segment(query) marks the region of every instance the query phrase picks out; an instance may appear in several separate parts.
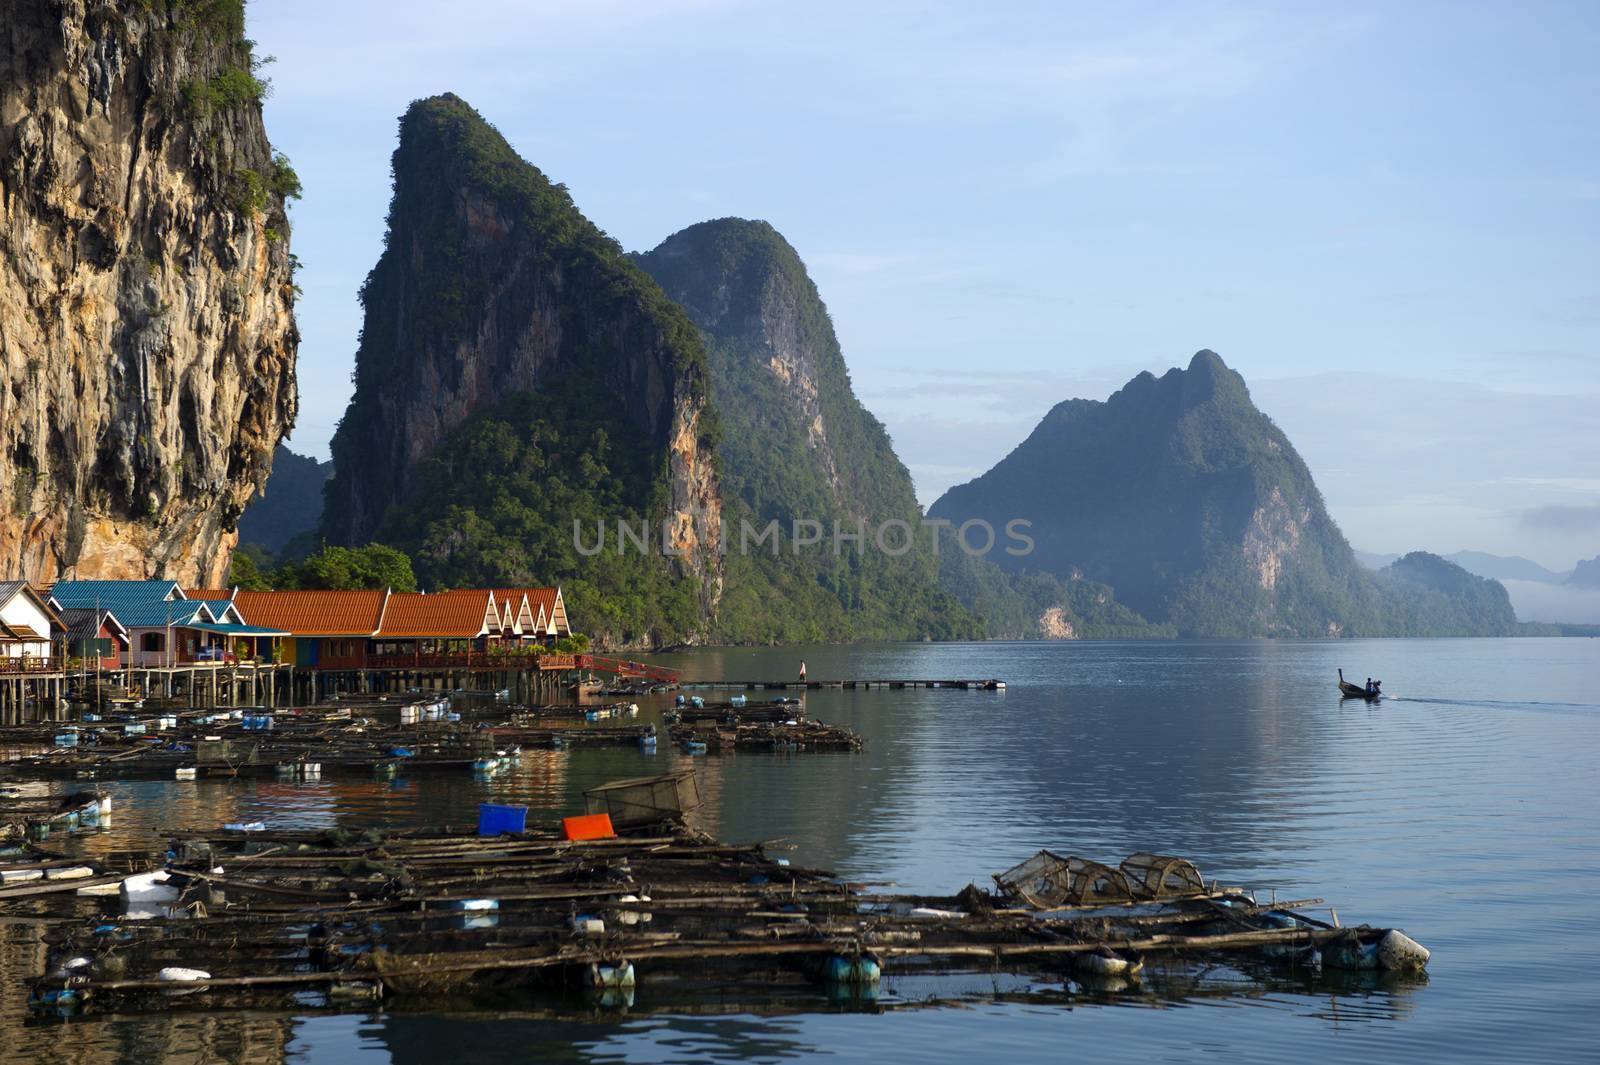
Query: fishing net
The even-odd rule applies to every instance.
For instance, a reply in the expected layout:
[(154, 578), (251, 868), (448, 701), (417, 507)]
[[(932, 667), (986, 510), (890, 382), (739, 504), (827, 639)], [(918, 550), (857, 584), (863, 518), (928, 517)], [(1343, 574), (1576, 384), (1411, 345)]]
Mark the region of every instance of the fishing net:
[(586, 814), (607, 813), (615, 827), (637, 826), (681, 819), (682, 815), (700, 807), (700, 798), (694, 771), (688, 770), (660, 776), (616, 781), (584, 792)]
[(458, 990), (469, 984), (475, 974), (473, 970), (463, 965), (461, 960), (468, 956), (460, 953), (406, 955), (379, 948), (366, 955), (357, 967), (369, 967), (378, 974), (389, 989), (398, 994), (440, 994)]
[(1205, 890), (1205, 881), (1196, 866), (1189, 860), (1177, 857), (1140, 852), (1130, 856), (1120, 863), (1120, 869), (1139, 897), (1152, 899), (1176, 895), (1197, 893)]
[(1043, 850), (1033, 857), (994, 877), (1003, 894), (1037, 908), (1046, 909), (1069, 905), (1132, 901), (1136, 896), (1123, 872), (1092, 860), (1074, 856), (1062, 856)]

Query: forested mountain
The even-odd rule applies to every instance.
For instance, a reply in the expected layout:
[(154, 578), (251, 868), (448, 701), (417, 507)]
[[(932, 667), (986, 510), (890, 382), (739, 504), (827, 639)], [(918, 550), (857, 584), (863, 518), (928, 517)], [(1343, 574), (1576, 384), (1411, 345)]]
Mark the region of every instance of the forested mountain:
[[(501, 135), (458, 97), (446, 95), (415, 102), (401, 120), (385, 249), (361, 291), (365, 317), (356, 363), (356, 391), (333, 440), (334, 476), (328, 485), (324, 529), (330, 542), (355, 546), (377, 539), (410, 553), (422, 587), (560, 582), (577, 625), (609, 643), (652, 643), (698, 638), (709, 630), (721, 594), (720, 493), (711, 452), (718, 431), (707, 405), (706, 362), (699, 334), (679, 307), (574, 205), (566, 189), (517, 156)], [(587, 558), (579, 550), (575, 525), (593, 542), (598, 525), (614, 533), (618, 520), (651, 525), (650, 540), (672, 553), (606, 550)]]
[[(950, 638), (980, 634), (978, 622), (938, 584), (938, 566), (928, 537), (920, 533), (921, 515), (910, 476), (894, 452), (885, 427), (857, 400), (827, 309), (796, 251), (766, 222), (728, 218), (705, 222), (676, 233), (636, 260), (684, 309), (705, 338), (712, 395), (724, 432), (718, 448), (729, 537), (727, 585), (716, 627), (718, 638), (735, 641)], [(886, 521), (899, 520), (915, 531), (909, 552), (898, 556), (877, 549), (874, 533)], [(738, 535), (746, 525), (759, 530), (773, 520), (785, 531), (776, 556), (764, 547), (745, 554)], [(796, 521), (820, 523), (823, 544), (794, 551), (790, 538)], [(846, 533), (867, 529), (864, 543), (841, 539), (838, 553), (832, 548), (835, 527)], [(886, 538), (897, 550), (903, 538)]]
[[(607, 644), (1039, 636), (1301, 635), (1502, 631), (1512, 624), (1502, 590), (1432, 556), (1409, 555), (1376, 577), (1362, 568), (1326, 512), (1309, 472), (1285, 437), (1251, 402), (1243, 380), (1210, 351), (1159, 379), (1145, 372), (1105, 403), (1062, 402), (1020, 447), (982, 478), (947, 492), (930, 513), (953, 522), (1030, 520), (1034, 553), (970, 559), (948, 537), (937, 557), (925, 535), (910, 480), (881, 424), (857, 401), (827, 310), (794, 249), (770, 225), (733, 218), (698, 224), (631, 258), (578, 211), (566, 191), (524, 160), (465, 102), (448, 95), (414, 103), (401, 122), (386, 248), (361, 291), (365, 315), (353, 398), (335, 437), (322, 531), (333, 544), (389, 543), (409, 553), (422, 587), (561, 582), (577, 625)], [(881, 551), (873, 533), (889, 521), (913, 531), (905, 553)], [(650, 550), (622, 549), (617, 521), (644, 531)], [(795, 550), (795, 522), (810, 526), (821, 542)], [(753, 547), (742, 530), (783, 530)]]
[[(1329, 516), (1309, 471), (1283, 433), (1252, 404), (1244, 380), (1211, 351), (1200, 351), (1185, 370), (1141, 374), (1106, 401), (1069, 400), (1055, 406), (1021, 445), (981, 478), (949, 490), (929, 511), (956, 524), (978, 517), (1000, 529), (1015, 518), (1030, 522), (1036, 549), (1027, 557), (989, 556), (1008, 576), (1005, 583), (989, 574), (990, 615), (1027, 615), (1044, 603), (1073, 618), (1076, 605), (1120, 606), (1160, 630), (1195, 636), (1320, 636), (1350, 634), (1507, 631), (1515, 623), (1502, 589), (1434, 556), (1410, 555), (1376, 577), (1363, 568)], [(971, 586), (970, 576), (946, 571), (947, 587)], [(1053, 605), (1048, 580), (1059, 582), (1063, 590)]]
[(1505, 589), (1498, 581), (1477, 576), (1442, 557), (1419, 551), (1408, 554), (1377, 573), (1385, 596), (1384, 612), (1378, 630), (1390, 636), (1514, 635), (1518, 622)]
[[(1475, 551), (1458, 551), (1441, 557), (1477, 576), (1497, 580), (1523, 581), (1558, 585), (1570, 578), (1571, 572), (1555, 572), (1522, 556), (1505, 556)], [(1401, 555), (1357, 551), (1356, 556), (1363, 565), (1372, 570), (1380, 570), (1398, 560)]]

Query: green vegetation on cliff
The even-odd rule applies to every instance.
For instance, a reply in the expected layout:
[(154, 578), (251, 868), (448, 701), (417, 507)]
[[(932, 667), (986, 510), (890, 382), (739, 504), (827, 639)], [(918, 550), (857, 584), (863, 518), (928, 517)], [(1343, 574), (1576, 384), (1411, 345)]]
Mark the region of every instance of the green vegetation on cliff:
[(246, 590), (354, 590), (387, 588), (400, 592), (416, 592), (418, 587), (409, 557), (394, 548), (374, 543), (357, 548), (325, 547), (300, 560), (287, 562), (275, 569), (270, 569), (270, 558), (257, 550), (241, 550), (233, 556), (228, 578), (231, 586)]
[(1409, 553), (1376, 574), (1385, 596), (1383, 634), (1394, 636), (1506, 636), (1518, 634), (1518, 623), (1506, 589), (1497, 581), (1476, 576), (1456, 564), (1433, 554), (1421, 551)]
[[(863, 639), (953, 639), (981, 635), (981, 625), (938, 582), (938, 564), (919, 526), (921, 515), (910, 478), (881, 423), (857, 400), (827, 308), (794, 248), (768, 223), (727, 217), (690, 226), (636, 259), (686, 311), (703, 335), (709, 361), (712, 398), (725, 430), (718, 448), (729, 539), (726, 588), (713, 635), (727, 642), (803, 642)], [(887, 520), (904, 521), (916, 533), (911, 550), (899, 558), (878, 549), (872, 535)], [(768, 546), (741, 551), (741, 532), (746, 524), (759, 531), (775, 520), (783, 531), (775, 555)], [(819, 523), (824, 542), (796, 549), (789, 536), (796, 521)], [(859, 545), (845, 538), (865, 526), (866, 542)], [(897, 548), (904, 538), (892, 533), (885, 538)], [(834, 528), (842, 532), (837, 553), (834, 549)]]
[[(642, 515), (661, 514), (665, 507), (661, 455), (638, 435), (619, 431), (606, 413), (607, 397), (594, 383), (571, 377), (536, 397), (521, 395), (469, 419), (417, 467), (410, 506), (396, 508), (385, 525), (385, 535), (410, 550), (427, 587), (560, 584), (575, 628), (600, 635), (608, 642), (668, 643), (682, 640), (700, 628), (698, 599), (692, 582), (680, 579), (660, 559), (660, 524), (651, 523), (655, 554), (616, 550), (616, 523), (621, 517), (637, 529)], [(578, 532), (586, 548), (595, 545), (603, 525), (606, 549), (587, 557), (578, 551)]]
[(940, 583), (984, 622), (984, 636), (991, 639), (1067, 638), (1076, 639), (1165, 639), (1177, 636), (1174, 625), (1153, 623), (1115, 600), (1113, 588), (1095, 581), (1062, 578), (1036, 570), (1007, 571), (987, 558), (966, 556), (947, 531), (940, 555)]

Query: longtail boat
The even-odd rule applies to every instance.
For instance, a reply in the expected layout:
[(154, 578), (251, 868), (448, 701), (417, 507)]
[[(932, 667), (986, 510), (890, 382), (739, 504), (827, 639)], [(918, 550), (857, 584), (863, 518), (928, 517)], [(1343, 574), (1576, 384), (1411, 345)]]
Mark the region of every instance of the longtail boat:
[(1339, 677), (1338, 686), (1343, 698), (1360, 698), (1369, 701), (1374, 701), (1380, 698), (1378, 687), (1381, 682), (1374, 682), (1373, 690), (1369, 691), (1362, 686), (1351, 683), (1343, 679), (1342, 668), (1338, 672)]

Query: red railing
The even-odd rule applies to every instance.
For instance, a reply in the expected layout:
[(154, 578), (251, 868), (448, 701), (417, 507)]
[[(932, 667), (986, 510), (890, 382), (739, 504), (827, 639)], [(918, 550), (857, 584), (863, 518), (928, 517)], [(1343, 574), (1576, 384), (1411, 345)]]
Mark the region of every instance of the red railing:
[(585, 654), (546, 653), (542, 654), (492, 652), (476, 650), (467, 652), (370, 655), (363, 661), (337, 662), (324, 658), (316, 668), (330, 670), (353, 669), (460, 669), (557, 672), (584, 670), (613, 674), (620, 677), (647, 679), (658, 682), (676, 684), (679, 678), (678, 671), (635, 661)]
[(416, 669), (461, 668), (516, 671), (525, 670), (556, 671), (575, 669), (576, 665), (572, 655), (548, 654), (544, 655), (492, 653), (485, 651), (450, 653), (420, 653), (393, 655), (374, 655), (367, 658), (364, 668), (383, 669)]
[(576, 656), (578, 668), (615, 674), (621, 677), (643, 678), (666, 683), (677, 684), (679, 677), (678, 671), (634, 661), (585, 654)]

